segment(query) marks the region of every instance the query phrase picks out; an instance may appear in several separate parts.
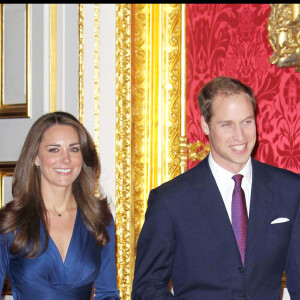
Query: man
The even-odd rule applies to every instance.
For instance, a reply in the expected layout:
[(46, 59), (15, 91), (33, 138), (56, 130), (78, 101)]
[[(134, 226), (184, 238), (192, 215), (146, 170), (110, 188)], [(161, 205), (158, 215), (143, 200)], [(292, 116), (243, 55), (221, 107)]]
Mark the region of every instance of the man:
[[(289, 243), (300, 198), (300, 185), (299, 176), (289, 171), (273, 167), (259, 162), (250, 157), (256, 142), (255, 108), (256, 103), (252, 90), (237, 80), (225, 77), (218, 77), (206, 84), (199, 94), (199, 103), (201, 111), (201, 127), (210, 140), (211, 153), (194, 168), (155, 189), (150, 192), (145, 221), (138, 242), (135, 275), (133, 283), (132, 300), (165, 300), (169, 299), (192, 300), (280, 300), (281, 281), (286, 262), (296, 274), (294, 259), (295, 249), (289, 251)], [(296, 289), (296, 279), (292, 285), (293, 300), (300, 299), (300, 293)], [(171, 279), (173, 290), (173, 294), (168, 287)]]

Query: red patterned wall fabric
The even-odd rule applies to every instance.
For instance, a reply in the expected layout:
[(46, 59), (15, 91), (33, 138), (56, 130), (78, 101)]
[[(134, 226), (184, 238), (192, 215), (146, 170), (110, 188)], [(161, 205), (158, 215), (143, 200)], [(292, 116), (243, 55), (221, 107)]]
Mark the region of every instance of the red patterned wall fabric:
[[(253, 155), (260, 161), (296, 172), (300, 174), (300, 73), (295, 72), (295, 68), (279, 68), (275, 65), (271, 65), (268, 58), (273, 55), (273, 50), (268, 40), (267, 22), (271, 8), (269, 4), (187, 4), (187, 135), (188, 143), (195, 143), (198, 139), (202, 142), (208, 142), (206, 137), (202, 132), (200, 124), (200, 111), (198, 107), (197, 97), (202, 86), (211, 79), (217, 76), (223, 75), (239, 79), (253, 89), (258, 103), (257, 128), (258, 132), (258, 147)], [(188, 170), (200, 161), (188, 161)]]

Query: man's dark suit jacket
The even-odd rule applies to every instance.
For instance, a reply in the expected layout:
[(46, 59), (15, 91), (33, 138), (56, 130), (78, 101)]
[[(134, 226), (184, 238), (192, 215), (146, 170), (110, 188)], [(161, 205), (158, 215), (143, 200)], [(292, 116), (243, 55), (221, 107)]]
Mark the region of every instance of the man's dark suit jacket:
[[(289, 276), (288, 264), (295, 275), (300, 264), (294, 259), (297, 249), (290, 250), (289, 243), (300, 200), (300, 175), (264, 164), (252, 159), (253, 174), (245, 260), (245, 266), (243, 267), (231, 223), (224, 204), (206, 158), (194, 168), (155, 189), (150, 192), (145, 221), (138, 241), (134, 280), (133, 283), (132, 300), (163, 300), (167, 299), (194, 300), (280, 300), (281, 280), (285, 268)], [(300, 292), (297, 287), (300, 277), (291, 281), (291, 287), (292, 299), (300, 299)], [(288, 222), (274, 224), (270, 223), (277, 218), (289, 218)], [(169, 292), (169, 285), (171, 278), (174, 295)], [(300, 241), (300, 229), (298, 238)]]

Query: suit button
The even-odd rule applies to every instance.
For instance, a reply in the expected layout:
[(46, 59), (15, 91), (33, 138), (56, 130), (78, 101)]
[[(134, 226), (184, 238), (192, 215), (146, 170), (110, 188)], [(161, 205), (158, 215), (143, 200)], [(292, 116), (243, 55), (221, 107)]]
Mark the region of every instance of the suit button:
[(241, 267), (238, 268), (239, 273), (243, 273), (243, 268)]

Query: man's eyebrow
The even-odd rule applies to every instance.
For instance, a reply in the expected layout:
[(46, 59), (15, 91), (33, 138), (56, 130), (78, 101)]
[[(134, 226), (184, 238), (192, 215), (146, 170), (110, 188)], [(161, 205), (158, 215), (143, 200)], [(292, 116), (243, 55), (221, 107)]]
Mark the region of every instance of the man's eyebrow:
[(255, 116), (253, 115), (249, 115), (249, 116), (244, 119), (244, 120), (251, 119), (255, 119)]
[(219, 123), (217, 124), (224, 123), (229, 123), (233, 121), (229, 120), (223, 120), (216, 123)]

